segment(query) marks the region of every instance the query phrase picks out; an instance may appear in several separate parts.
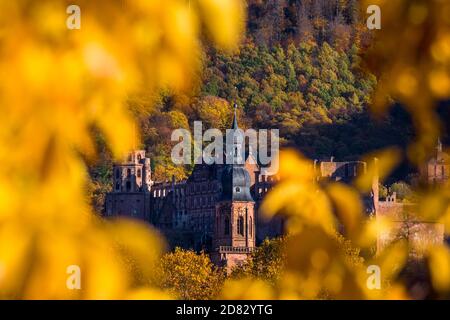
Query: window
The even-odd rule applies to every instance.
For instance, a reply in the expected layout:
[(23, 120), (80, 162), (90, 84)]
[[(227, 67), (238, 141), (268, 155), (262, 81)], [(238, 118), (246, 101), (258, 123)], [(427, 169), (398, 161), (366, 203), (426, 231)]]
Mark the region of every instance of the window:
[(250, 217), (249, 220), (249, 235), (252, 236), (253, 228), (253, 224), (252, 217)]
[(116, 185), (116, 190), (119, 191), (120, 189), (120, 182), (117, 182)]
[(241, 191), (240, 187), (236, 187), (236, 189), (235, 189), (237, 193), (240, 193)]
[(127, 170), (127, 177), (130, 177), (131, 175), (131, 170), (129, 167)]
[(120, 177), (120, 169), (116, 169), (116, 179), (119, 179)]
[(225, 217), (224, 222), (224, 233), (225, 235), (229, 235), (230, 231), (230, 221), (228, 217)]
[(129, 191), (131, 190), (131, 183), (132, 182), (128, 181), (126, 183), (126, 190)]
[(244, 234), (244, 219), (241, 215), (238, 219), (237, 228), (237, 232), (238, 234), (243, 236)]
[(137, 155), (137, 160), (140, 161), (141, 161), (142, 158), (140, 154)]
[(137, 169), (137, 177), (140, 178), (141, 178), (141, 169)]

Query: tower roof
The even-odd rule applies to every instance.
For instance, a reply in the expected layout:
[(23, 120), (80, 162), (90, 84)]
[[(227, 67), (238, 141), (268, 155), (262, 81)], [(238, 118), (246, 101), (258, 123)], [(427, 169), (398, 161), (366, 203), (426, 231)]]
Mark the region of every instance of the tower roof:
[(222, 195), (221, 199), (230, 201), (247, 201), (252, 202), (254, 201), (252, 197), (250, 192), (251, 180), (249, 172), (242, 166), (229, 165), (225, 165), (225, 166), (222, 172), (221, 182), (222, 184)]
[(244, 163), (235, 163), (234, 159), (244, 146), (243, 145), (243, 140), (242, 133), (240, 132), (237, 120), (237, 105), (235, 102), (234, 107), (234, 116), (231, 129), (228, 134), (233, 138), (227, 138), (227, 143), (233, 144), (232, 152), (233, 154), (233, 163), (227, 164), (223, 168), (221, 180), (223, 189), (222, 190), (222, 200), (241, 201), (253, 201), (250, 191), (251, 181), (250, 175), (244, 166)]
[(437, 152), (442, 152), (443, 148), (442, 147), (442, 143), (440, 138), (438, 138), (437, 144), (436, 149), (437, 147)]
[(234, 130), (239, 129), (237, 119), (237, 105), (238, 104), (234, 103), (234, 115), (231, 130), (232, 128)]
[[(230, 160), (233, 160), (233, 164), (239, 165), (239, 164), (243, 165), (244, 155), (242, 151), (244, 147), (244, 135), (241, 129), (239, 128), (237, 118), (237, 105), (238, 104), (234, 103), (234, 115), (232, 124), (231, 129), (226, 130), (225, 153), (227, 158), (227, 162), (230, 162)], [(240, 162), (236, 163), (235, 161)]]

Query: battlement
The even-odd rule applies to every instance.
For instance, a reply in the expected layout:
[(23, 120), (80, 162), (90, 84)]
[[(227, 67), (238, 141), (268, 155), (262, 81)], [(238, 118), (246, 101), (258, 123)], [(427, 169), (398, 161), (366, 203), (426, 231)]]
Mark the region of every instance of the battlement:
[(221, 246), (216, 250), (220, 253), (242, 253), (249, 254), (253, 252), (255, 248), (253, 247), (241, 247), (225, 246)]

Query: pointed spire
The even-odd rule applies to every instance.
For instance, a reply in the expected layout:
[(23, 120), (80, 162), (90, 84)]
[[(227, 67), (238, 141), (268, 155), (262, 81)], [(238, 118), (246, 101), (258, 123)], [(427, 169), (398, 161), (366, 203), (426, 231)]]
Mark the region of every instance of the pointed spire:
[(440, 137), (438, 139), (437, 146), (437, 150), (438, 152), (442, 152), (442, 143)]
[(232, 127), (231, 129), (235, 130), (239, 128), (238, 126), (237, 119), (237, 103), (234, 103), (234, 116), (233, 120)]

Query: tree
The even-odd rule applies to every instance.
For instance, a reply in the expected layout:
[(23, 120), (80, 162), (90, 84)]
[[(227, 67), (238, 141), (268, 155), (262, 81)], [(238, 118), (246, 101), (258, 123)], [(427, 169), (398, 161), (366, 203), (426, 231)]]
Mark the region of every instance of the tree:
[(235, 268), (232, 272), (231, 277), (241, 278), (246, 276), (250, 276), (264, 281), (274, 286), (280, 278), (284, 269), (285, 261), (284, 247), (285, 239), (281, 236), (280, 238), (268, 239), (266, 238), (255, 250), (247, 261), (242, 265)]
[(180, 299), (195, 300), (201, 300), (212, 299), (218, 295), (225, 277), (224, 271), (214, 266), (210, 260), (208, 255), (203, 252), (198, 254), (191, 250), (187, 250), (176, 248), (174, 252), (167, 253), (162, 257), (159, 265), (155, 273), (155, 281), (160, 288), (167, 290)]
[(413, 193), (410, 186), (406, 183), (402, 181), (400, 181), (392, 184), (389, 189), (391, 193), (396, 193), (398, 199), (406, 201), (411, 201), (414, 197)]
[(298, 8), (297, 13), (298, 11), (297, 24), (297, 30), (298, 36), (300, 41), (310, 41), (314, 39), (314, 30), (308, 13), (307, 10), (306, 4), (304, 2), (303, 4), (299, 2)]
[(232, 110), (233, 110), (228, 101), (224, 99), (212, 96), (206, 96), (194, 104), (194, 108), (198, 116), (198, 120), (202, 120), (204, 122), (203, 127), (205, 129), (216, 128), (222, 130), (229, 129), (233, 114)]

